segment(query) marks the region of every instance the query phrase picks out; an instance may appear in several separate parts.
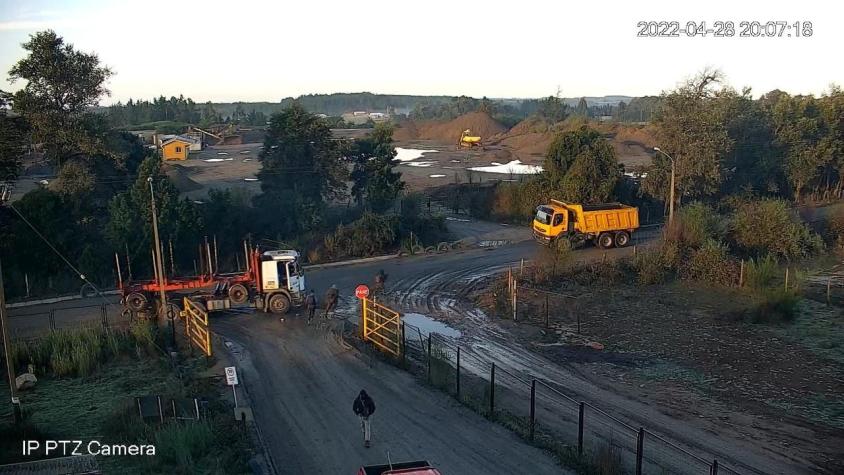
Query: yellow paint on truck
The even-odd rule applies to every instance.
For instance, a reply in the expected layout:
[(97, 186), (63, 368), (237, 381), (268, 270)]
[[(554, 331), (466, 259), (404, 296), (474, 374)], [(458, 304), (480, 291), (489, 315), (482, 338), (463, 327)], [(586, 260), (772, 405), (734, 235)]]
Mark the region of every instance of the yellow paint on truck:
[(589, 205), (567, 203), (552, 199), (550, 204), (539, 206), (533, 223), (533, 230), (535, 238), (540, 242), (547, 243), (562, 236), (574, 241), (592, 240), (601, 247), (608, 248), (613, 246), (624, 247), (629, 243), (631, 235), (639, 226), (638, 208), (618, 203), (608, 203)]

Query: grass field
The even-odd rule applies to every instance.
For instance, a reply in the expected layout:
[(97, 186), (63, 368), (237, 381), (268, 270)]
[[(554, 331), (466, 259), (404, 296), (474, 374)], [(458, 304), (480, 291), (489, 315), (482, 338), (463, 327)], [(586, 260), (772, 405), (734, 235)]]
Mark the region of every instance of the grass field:
[[(106, 473), (247, 473), (250, 450), (247, 431), (234, 421), (227, 402), (222, 399), (220, 390), (224, 388), (218, 380), (201, 376), (207, 364), (203, 359), (189, 359), (180, 362), (177, 372), (163, 357), (138, 351), (133, 354), (121, 354), (103, 363), (89, 376), (66, 377), (40, 376), (35, 388), (20, 393), (25, 419), (22, 426), (15, 428), (11, 422), (10, 405), (0, 406), (0, 460), (10, 463), (32, 460), (21, 453), (21, 440), (81, 440), (86, 445), (91, 439), (106, 444), (151, 444), (156, 446), (156, 456), (97, 456), (98, 465)], [(173, 398), (198, 398), (205, 401), (206, 415), (201, 421), (186, 421), (144, 422), (139, 416), (134, 397), (156, 395), (167, 401)], [(8, 402), (8, 387), (4, 384), (0, 396)]]

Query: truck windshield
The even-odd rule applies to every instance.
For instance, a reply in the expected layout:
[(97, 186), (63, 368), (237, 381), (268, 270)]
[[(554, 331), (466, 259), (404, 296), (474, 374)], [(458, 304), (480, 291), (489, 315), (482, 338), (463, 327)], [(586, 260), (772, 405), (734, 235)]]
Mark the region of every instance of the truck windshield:
[(547, 225), (551, 225), (551, 218), (553, 214), (553, 210), (545, 207), (538, 207), (537, 209), (536, 220), (543, 224)]

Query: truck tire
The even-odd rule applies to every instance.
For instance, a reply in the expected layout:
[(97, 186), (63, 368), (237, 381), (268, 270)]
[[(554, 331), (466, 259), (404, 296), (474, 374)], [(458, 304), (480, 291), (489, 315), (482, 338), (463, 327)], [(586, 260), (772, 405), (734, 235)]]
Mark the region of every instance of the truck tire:
[(277, 293), (268, 298), (267, 309), (270, 313), (279, 314), (285, 314), (290, 310), (291, 304), (289, 298), (285, 295), (281, 293)]
[(619, 248), (625, 247), (629, 244), (630, 240), (630, 234), (625, 231), (620, 231), (615, 234), (615, 246)]
[(613, 247), (614, 242), (613, 235), (609, 233), (604, 233), (599, 236), (597, 241), (599, 246), (604, 249), (608, 249)]
[(242, 304), (248, 301), (249, 295), (248, 289), (242, 284), (234, 284), (229, 288), (228, 293), (229, 299), (234, 303), (238, 304)]
[(125, 302), (127, 307), (131, 310), (135, 312), (139, 312), (147, 308), (149, 302), (147, 297), (143, 293), (137, 292), (132, 292), (126, 297)]

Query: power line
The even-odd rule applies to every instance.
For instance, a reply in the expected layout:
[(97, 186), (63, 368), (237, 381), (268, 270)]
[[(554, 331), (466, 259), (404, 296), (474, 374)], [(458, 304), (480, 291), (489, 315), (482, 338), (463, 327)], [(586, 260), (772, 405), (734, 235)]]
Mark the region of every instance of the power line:
[(9, 203), (9, 207), (14, 211), (45, 244), (75, 273), (87, 284), (91, 286), (97, 294), (97, 295), (101, 297), (105, 303), (110, 305), (99, 288), (87, 279), (85, 275), (70, 262), (28, 219), (15, 207), (13, 203)]

